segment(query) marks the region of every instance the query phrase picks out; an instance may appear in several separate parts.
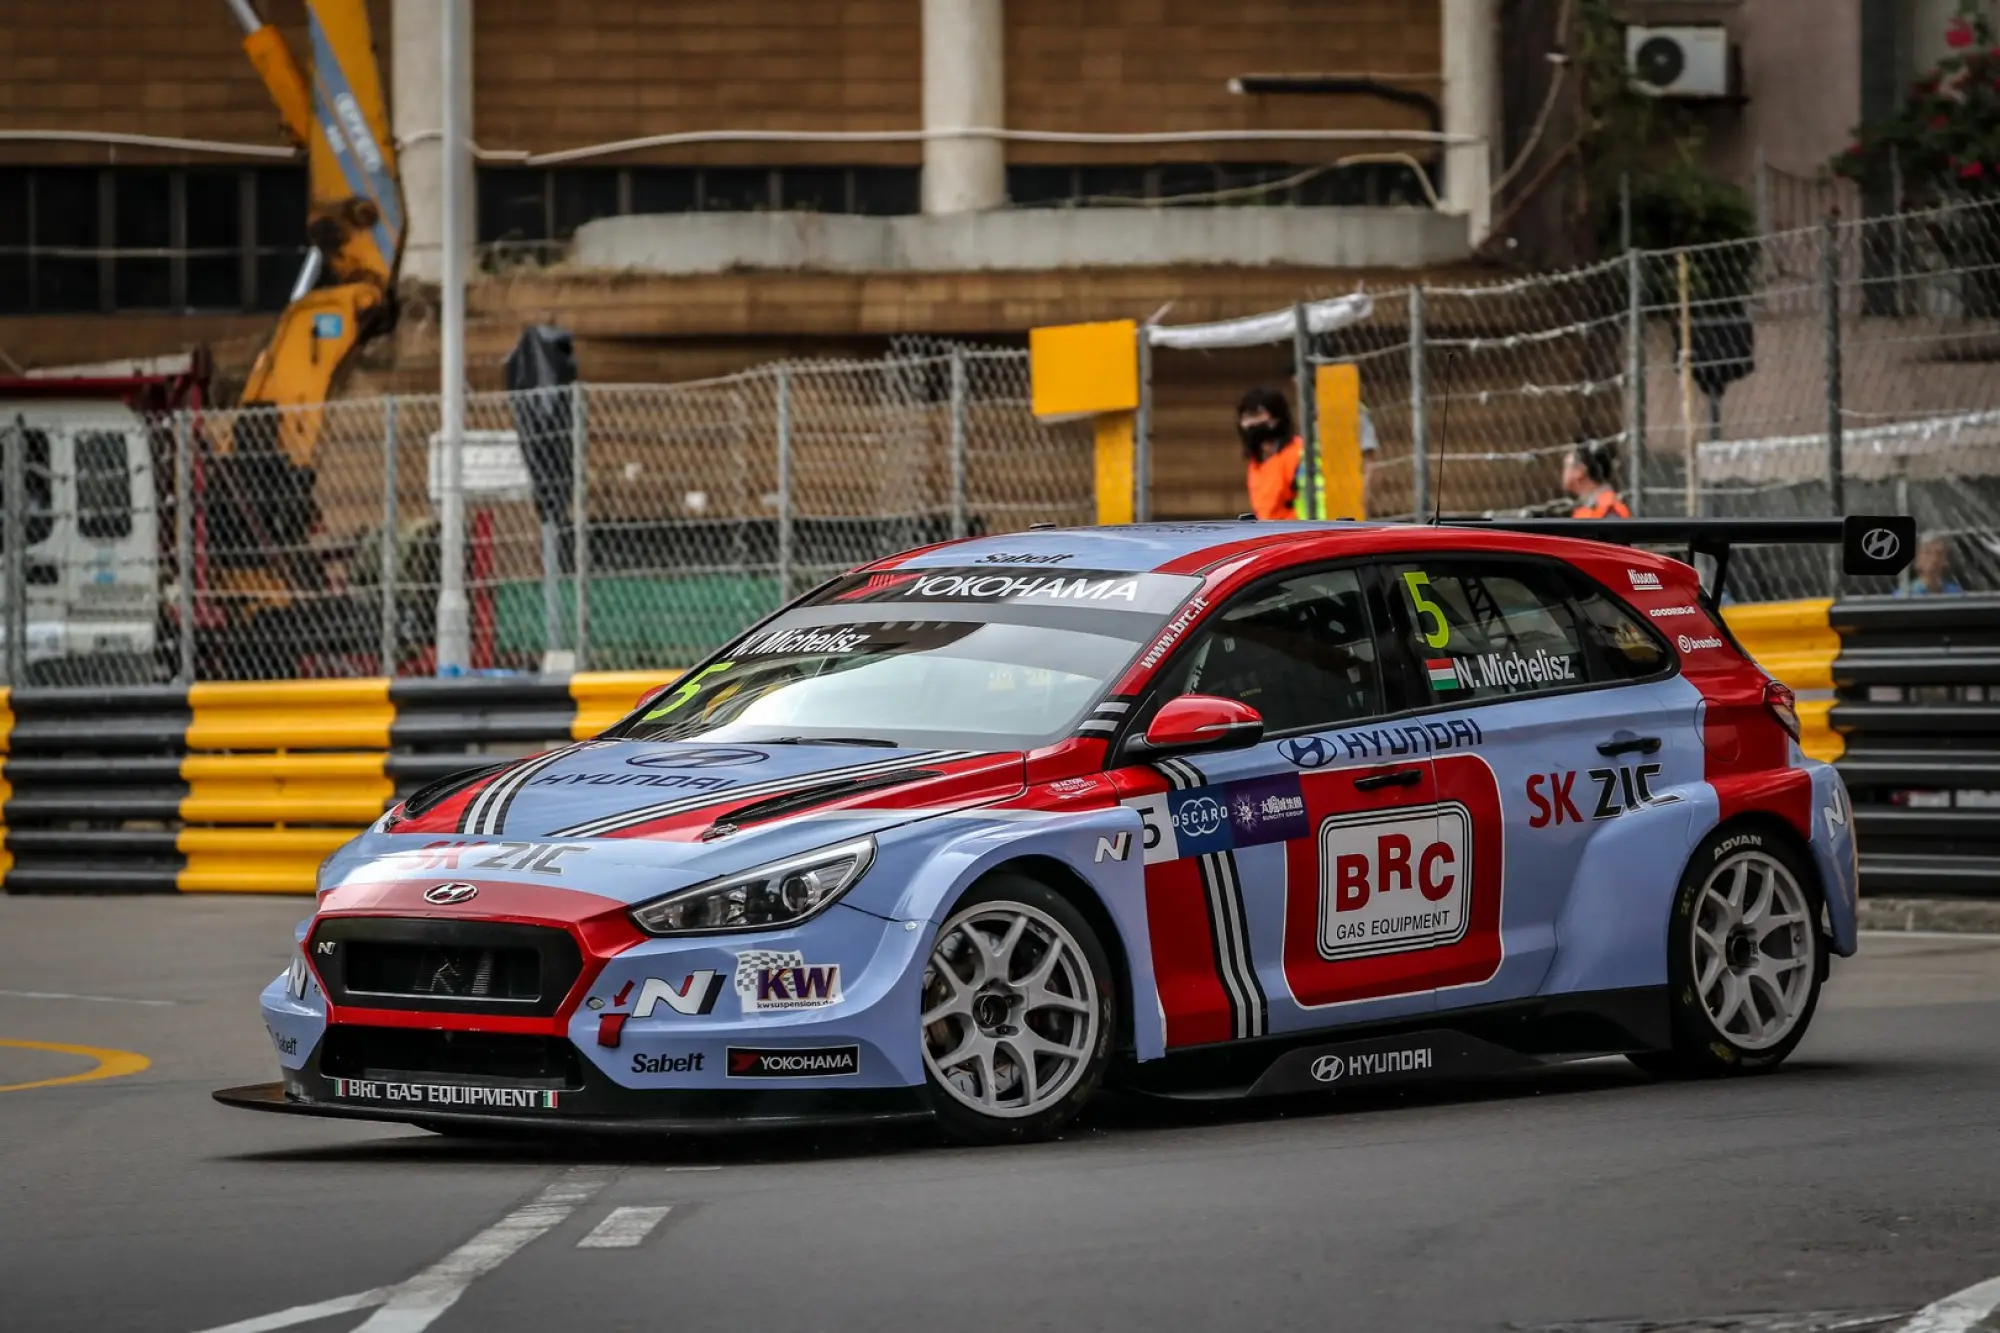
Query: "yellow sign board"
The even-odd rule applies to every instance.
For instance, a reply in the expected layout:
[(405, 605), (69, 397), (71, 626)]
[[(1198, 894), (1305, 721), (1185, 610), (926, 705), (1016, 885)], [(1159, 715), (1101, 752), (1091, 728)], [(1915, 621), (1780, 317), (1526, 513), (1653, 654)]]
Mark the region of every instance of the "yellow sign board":
[(1102, 413), (1132, 411), (1138, 407), (1137, 326), (1132, 320), (1033, 328), (1030, 333), (1031, 402), (1034, 416), (1045, 421), (1084, 418)]

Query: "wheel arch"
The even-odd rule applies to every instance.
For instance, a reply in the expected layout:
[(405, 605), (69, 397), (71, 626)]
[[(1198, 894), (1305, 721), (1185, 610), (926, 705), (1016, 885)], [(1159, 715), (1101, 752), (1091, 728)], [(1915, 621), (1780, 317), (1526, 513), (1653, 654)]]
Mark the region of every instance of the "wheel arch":
[(1822, 982), (1829, 975), (1836, 934), (1830, 914), (1828, 887), (1813, 848), (1789, 819), (1772, 811), (1753, 810), (1737, 813), (1719, 821), (1699, 838), (1690, 852), (1684, 875), (1695, 866), (1695, 858), (1715, 840), (1750, 834), (1767, 836), (1790, 851), (1803, 888), (1811, 894), (1818, 907), (1819, 920), (1814, 923), (1822, 938), (1819, 966)]
[(1117, 1052), (1131, 1053), (1134, 1041), (1132, 964), (1122, 932), (1097, 890), (1068, 864), (1052, 856), (1032, 853), (1011, 858), (986, 870), (974, 884), (1007, 872), (1037, 881), (1064, 897), (1084, 917), (1100, 940), (1113, 969), (1118, 1001), (1115, 1041)]

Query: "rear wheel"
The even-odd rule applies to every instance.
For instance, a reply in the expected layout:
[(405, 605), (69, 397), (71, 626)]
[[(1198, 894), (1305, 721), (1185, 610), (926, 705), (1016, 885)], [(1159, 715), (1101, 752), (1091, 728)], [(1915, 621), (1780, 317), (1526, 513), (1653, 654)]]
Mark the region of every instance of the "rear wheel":
[(1116, 1027), (1116, 987), (1103, 945), (1076, 907), (1046, 885), (1023, 876), (1000, 874), (985, 879), (960, 900), (938, 934), (923, 977), (921, 1040), (932, 1104), (945, 1133), (963, 1142), (994, 1143), (1050, 1138), (1074, 1117), (1102, 1081)]
[(1673, 1050), (1633, 1056), (1633, 1062), (1650, 1072), (1686, 1076), (1757, 1072), (1777, 1067), (1803, 1039), (1817, 1005), (1827, 944), (1820, 929), (1820, 897), (1798, 851), (1789, 839), (1764, 831), (1718, 830), (1697, 848), (1676, 895), (1669, 933), (1669, 985), (1675, 1044)]

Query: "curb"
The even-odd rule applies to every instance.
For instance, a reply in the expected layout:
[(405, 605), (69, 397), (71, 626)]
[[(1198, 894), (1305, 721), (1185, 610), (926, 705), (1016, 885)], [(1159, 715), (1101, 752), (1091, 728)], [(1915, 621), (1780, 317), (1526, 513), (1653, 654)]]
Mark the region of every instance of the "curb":
[(1863, 931), (1890, 931), (2000, 934), (2000, 901), (1972, 901), (1949, 899), (1864, 898), (1858, 904), (1858, 926)]

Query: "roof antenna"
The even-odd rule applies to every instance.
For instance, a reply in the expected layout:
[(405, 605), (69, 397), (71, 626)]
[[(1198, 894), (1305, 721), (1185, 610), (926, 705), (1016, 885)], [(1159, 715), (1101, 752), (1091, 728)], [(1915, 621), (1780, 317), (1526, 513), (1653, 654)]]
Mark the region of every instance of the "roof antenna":
[[(1441, 524), (1448, 421), (1451, 397), (1447, 392), (1443, 397), (1438, 436), (1438, 458), (1436, 482), (1434, 489), (1434, 512), (1432, 526)], [(1442, 354), (1443, 368), (1449, 370), (1455, 356), (1455, 349), (1446, 349)], [(1446, 377), (1441, 373), (1440, 381)]]

